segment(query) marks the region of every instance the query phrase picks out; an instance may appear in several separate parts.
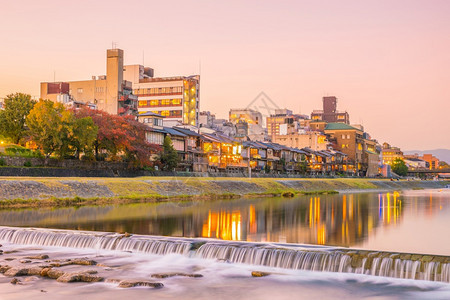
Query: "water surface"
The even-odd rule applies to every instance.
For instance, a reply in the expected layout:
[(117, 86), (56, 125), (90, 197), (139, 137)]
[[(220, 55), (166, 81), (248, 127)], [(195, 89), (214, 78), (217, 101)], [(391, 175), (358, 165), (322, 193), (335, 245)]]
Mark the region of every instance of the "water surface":
[(206, 237), (222, 239), (261, 242), (274, 242), (331, 245), (378, 250), (425, 253), (429, 254), (450, 255), (450, 242), (447, 237), (450, 226), (450, 189), (378, 193), (353, 193), (333, 195), (304, 196), (293, 198), (247, 198), (232, 200), (156, 203), (146, 203), (118, 205), (75, 207), (53, 209), (49, 208), (13, 210), (0, 210), (0, 225), (38, 227), (119, 232), (185, 237)]

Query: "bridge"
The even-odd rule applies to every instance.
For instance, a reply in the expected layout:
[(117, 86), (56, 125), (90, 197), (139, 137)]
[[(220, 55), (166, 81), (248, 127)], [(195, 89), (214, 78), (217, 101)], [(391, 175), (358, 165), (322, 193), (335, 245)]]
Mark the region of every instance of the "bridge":
[(408, 170), (408, 174), (417, 174), (422, 173), (431, 174), (436, 174), (449, 173), (450, 175), (450, 168), (447, 168), (443, 169), (424, 169), (412, 170)]

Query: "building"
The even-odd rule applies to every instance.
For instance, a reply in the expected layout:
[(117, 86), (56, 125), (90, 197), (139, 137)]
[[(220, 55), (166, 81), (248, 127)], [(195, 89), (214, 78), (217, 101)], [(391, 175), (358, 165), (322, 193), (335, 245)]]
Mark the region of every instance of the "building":
[(150, 112), (138, 115), (138, 121), (147, 125), (149, 129), (146, 133), (146, 139), (148, 143), (153, 144), (159, 145), (163, 145), (165, 134), (163, 127), (163, 117), (161, 115)]
[(338, 151), (342, 152), (347, 155), (348, 171), (358, 175), (362, 175), (367, 169), (366, 167), (364, 171), (363, 161), (364, 143), (363, 131), (359, 129), (343, 123), (330, 123), (326, 125), (324, 132), (328, 136), (328, 140), (332, 143), (334, 149)]
[(323, 97), (323, 110), (314, 110), (311, 116), (311, 120), (319, 120), (324, 121), (330, 123), (337, 123), (335, 122), (341, 123), (350, 124), (349, 115), (346, 111), (342, 112), (337, 111), (337, 98), (334, 96)]
[(229, 121), (234, 124), (235, 124), (239, 121), (244, 121), (250, 124), (258, 125), (262, 126), (263, 122), (263, 118), (261, 113), (258, 111), (251, 109), (248, 108), (244, 109), (230, 109), (229, 114)]
[(137, 113), (137, 97), (132, 94), (132, 87), (131, 82), (123, 80), (123, 70), (124, 52), (120, 49), (107, 49), (107, 58), (106, 75), (98, 76), (93, 76), (91, 80), (60, 82), (42, 82), (40, 85), (40, 98), (62, 103), (67, 104), (75, 103), (80, 104), (87, 104), (111, 114), (133, 114)]
[(128, 65), (124, 67), (124, 78), (132, 83), (133, 92), (138, 98), (138, 110), (139, 114), (149, 112), (157, 113), (165, 117), (164, 120), (165, 126), (186, 125), (198, 126), (200, 95), (200, 75), (153, 78), (153, 69), (145, 67), (141, 65)]
[(266, 122), (267, 125), (268, 135), (273, 138), (273, 136), (278, 135), (283, 135), (290, 134), (296, 132), (299, 127), (296, 118), (291, 110), (285, 109), (276, 109), (274, 114), (269, 117), (267, 117)]
[(408, 169), (412, 170), (429, 169), (429, 163), (421, 159), (413, 157), (406, 157), (405, 155), (404, 161)]
[(310, 130), (324, 132), (325, 129), (328, 123), (324, 121), (320, 120), (305, 120), (303, 123), (302, 127)]
[(431, 170), (438, 169), (439, 167), (439, 159), (434, 156), (431, 154), (422, 154), (424, 155), (418, 158), (428, 163), (430, 171)]
[(325, 134), (317, 131), (305, 131), (299, 130), (301, 131), (283, 135), (276, 135), (272, 136), (272, 142), (280, 144), (288, 147), (301, 149), (302, 148), (309, 148), (315, 151), (327, 150), (328, 146), (328, 142), (326, 138)]
[(214, 123), (215, 117), (216, 119), (215, 115), (208, 111), (202, 111), (204, 112), (200, 112), (199, 115), (198, 127), (203, 127), (212, 128)]
[(263, 119), (262, 114), (258, 111), (251, 109), (245, 108), (247, 109), (231, 109), (229, 112), (229, 121), (237, 127), (236, 132), (236, 137), (243, 139), (246, 135), (250, 140), (257, 141), (263, 141), (267, 139), (267, 135), (265, 130), (263, 127)]
[(403, 159), (403, 152), (397, 147), (393, 147), (389, 144), (385, 142), (384, 144), (383, 142), (383, 147), (381, 152), (382, 158), (382, 163), (385, 165), (392, 165), (393, 161), (397, 159)]

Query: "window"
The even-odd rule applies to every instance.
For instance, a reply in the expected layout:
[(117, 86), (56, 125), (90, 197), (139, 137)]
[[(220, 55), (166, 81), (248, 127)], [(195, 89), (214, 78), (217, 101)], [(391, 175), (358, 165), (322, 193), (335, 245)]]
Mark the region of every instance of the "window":
[(77, 91), (77, 93), (81, 93), (79, 94), (83, 93), (83, 88), (78, 88)]

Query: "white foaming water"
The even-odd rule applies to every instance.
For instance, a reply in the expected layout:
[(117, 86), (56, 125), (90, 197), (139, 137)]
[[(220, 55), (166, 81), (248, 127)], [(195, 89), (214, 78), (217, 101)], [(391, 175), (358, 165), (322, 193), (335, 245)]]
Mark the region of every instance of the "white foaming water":
[[(268, 246), (252, 245), (239, 246), (214, 243), (206, 243), (199, 248), (198, 255), (204, 258), (225, 260), (234, 263), (240, 263), (290, 269), (346, 273), (353, 273), (387, 277), (435, 281), (450, 282), (449, 264), (434, 261), (424, 262), (418, 260), (414, 261), (407, 259), (401, 259), (398, 254), (391, 254), (385, 258), (380, 252), (373, 252), (367, 251), (366, 257), (360, 258), (361, 264), (356, 263), (352, 265), (352, 258), (347, 252), (342, 249), (302, 250), (285, 249), (269, 245)], [(368, 266), (369, 258), (372, 263)]]
[(450, 268), (447, 257), (440, 257), (424, 260), (412, 260), (397, 253), (392, 253), (369, 251), (351, 251), (341, 248), (302, 246), (304, 247), (288, 247), (284, 245), (271, 245), (248, 243), (220, 242), (208, 240), (160, 237), (139, 235), (127, 236), (115, 233), (87, 232), (81, 231), (0, 227), (0, 240), (15, 244), (64, 247), (103, 250), (129, 251), (162, 255), (174, 254), (251, 265), (256, 265), (277, 268), (323, 272), (350, 273), (409, 279), (415, 279), (433, 281), (450, 282)]
[(131, 251), (163, 255), (171, 253), (184, 254), (188, 253), (191, 246), (189, 241), (170, 239), (165, 239), (161, 237), (139, 236), (133, 236), (125, 237), (125, 235), (114, 233), (86, 232), (62, 230), (16, 228), (0, 227), (0, 240), (16, 244), (29, 245), (51, 246), (105, 250)]

